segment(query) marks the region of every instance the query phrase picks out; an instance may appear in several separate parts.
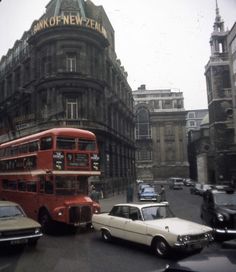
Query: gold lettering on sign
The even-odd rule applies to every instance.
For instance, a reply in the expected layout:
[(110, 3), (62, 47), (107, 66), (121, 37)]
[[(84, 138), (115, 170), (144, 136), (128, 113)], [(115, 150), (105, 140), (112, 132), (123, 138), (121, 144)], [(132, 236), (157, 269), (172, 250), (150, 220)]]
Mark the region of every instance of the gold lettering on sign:
[(75, 25), (89, 28), (95, 30), (99, 32), (106, 38), (107, 38), (107, 33), (104, 27), (99, 23), (93, 19), (72, 15), (69, 15), (65, 16), (54, 16), (49, 18), (43, 19), (39, 21), (34, 25), (32, 29), (32, 33), (35, 34), (39, 31), (43, 30), (47, 28), (62, 25)]

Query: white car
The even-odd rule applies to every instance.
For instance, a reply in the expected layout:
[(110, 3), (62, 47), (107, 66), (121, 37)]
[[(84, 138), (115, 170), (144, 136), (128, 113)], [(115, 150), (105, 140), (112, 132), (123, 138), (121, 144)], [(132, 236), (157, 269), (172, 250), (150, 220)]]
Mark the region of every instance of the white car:
[(203, 225), (178, 218), (174, 216), (169, 207), (168, 202), (161, 202), (163, 203), (137, 204), (116, 204), (109, 213), (93, 214), (92, 223), (95, 230), (101, 231), (102, 239), (108, 241), (115, 237), (146, 245), (152, 247), (158, 256), (165, 257), (170, 253), (172, 249), (180, 249), (186, 251), (200, 251), (213, 240), (212, 232), (212, 228)]

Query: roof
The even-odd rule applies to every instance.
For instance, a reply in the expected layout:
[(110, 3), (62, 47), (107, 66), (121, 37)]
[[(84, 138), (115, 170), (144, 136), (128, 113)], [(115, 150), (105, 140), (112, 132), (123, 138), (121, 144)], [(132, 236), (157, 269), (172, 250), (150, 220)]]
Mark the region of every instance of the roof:
[(0, 207), (7, 206), (14, 206), (19, 205), (17, 203), (9, 201), (5, 201), (3, 200), (1, 201), (0, 202)]
[(160, 202), (156, 203), (152, 202), (150, 203), (121, 203), (113, 205), (115, 206), (124, 206), (137, 207), (141, 209), (142, 208), (150, 207), (155, 206), (167, 206), (170, 204), (167, 202)]

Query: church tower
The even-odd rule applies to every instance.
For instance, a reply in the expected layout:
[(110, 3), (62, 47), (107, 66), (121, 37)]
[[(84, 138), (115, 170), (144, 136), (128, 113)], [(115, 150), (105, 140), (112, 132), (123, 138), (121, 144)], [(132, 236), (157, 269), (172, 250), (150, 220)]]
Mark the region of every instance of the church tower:
[(230, 77), (229, 54), (228, 56), (227, 36), (229, 31), (225, 30), (224, 26), (224, 22), (221, 17), (220, 14), (217, 0), (216, 1), (216, 15), (212, 33), (210, 38), (211, 54), (210, 58), (205, 68), (205, 72), (207, 88), (208, 105), (209, 113), (210, 137), (211, 148), (210, 153), (210, 160), (211, 160), (209, 172), (209, 182), (218, 183), (224, 180), (230, 180), (230, 157), (229, 153), (233, 143), (234, 133), (233, 127), (232, 108), (232, 94)]

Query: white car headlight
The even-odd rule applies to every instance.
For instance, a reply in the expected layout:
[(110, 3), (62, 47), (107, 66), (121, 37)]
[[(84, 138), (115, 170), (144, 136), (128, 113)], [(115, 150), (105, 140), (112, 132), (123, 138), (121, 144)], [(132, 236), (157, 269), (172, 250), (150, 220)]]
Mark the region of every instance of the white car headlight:
[(184, 236), (179, 235), (177, 239), (179, 242), (186, 242), (190, 240), (190, 236), (188, 235), (182, 235)]

